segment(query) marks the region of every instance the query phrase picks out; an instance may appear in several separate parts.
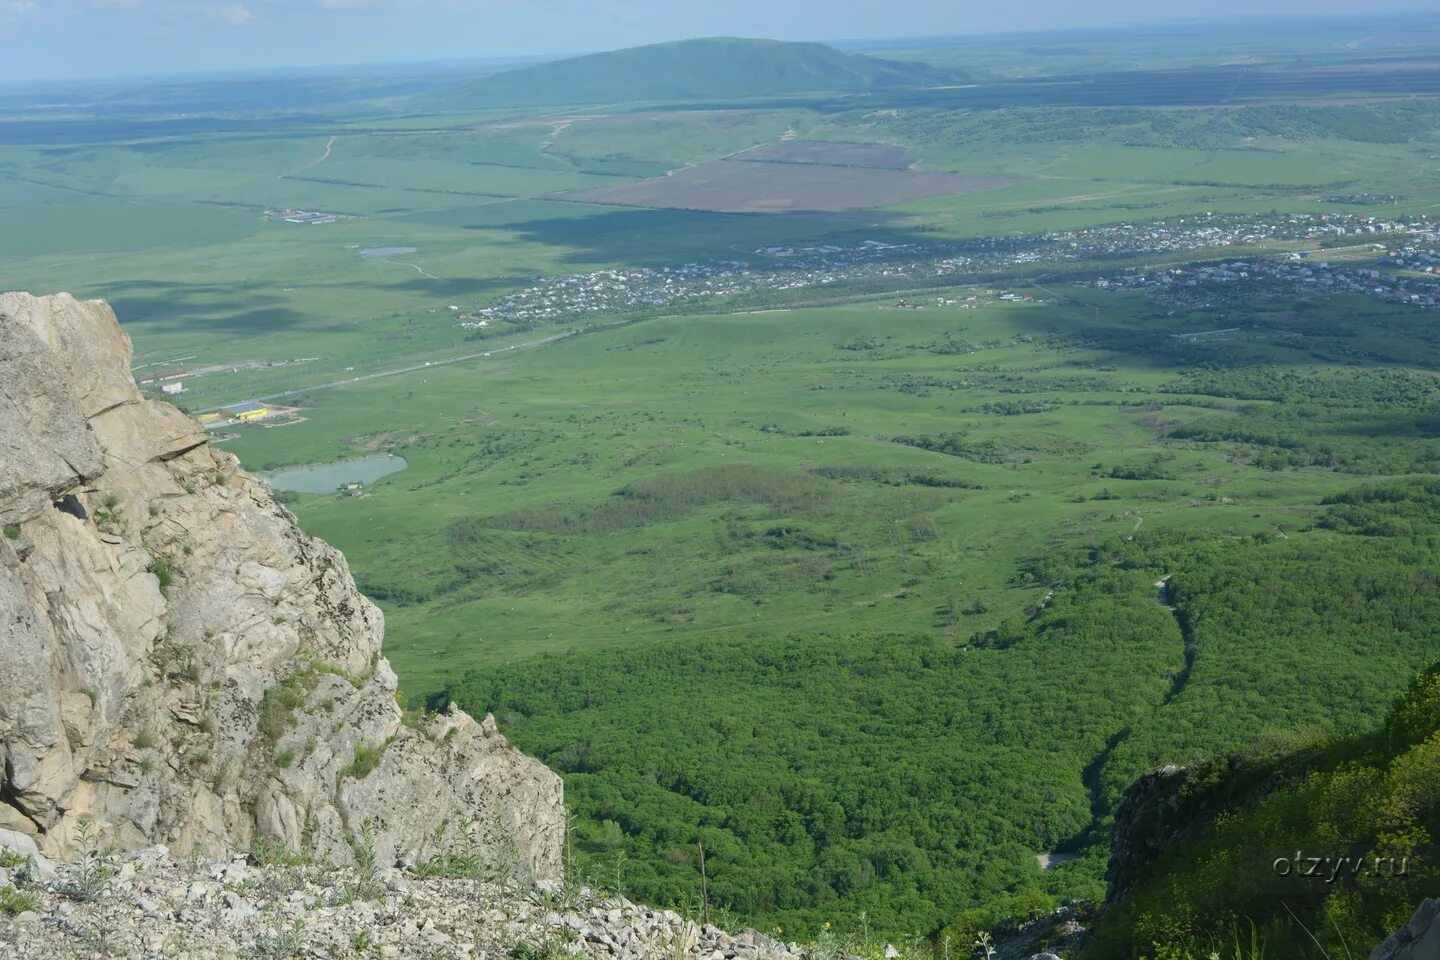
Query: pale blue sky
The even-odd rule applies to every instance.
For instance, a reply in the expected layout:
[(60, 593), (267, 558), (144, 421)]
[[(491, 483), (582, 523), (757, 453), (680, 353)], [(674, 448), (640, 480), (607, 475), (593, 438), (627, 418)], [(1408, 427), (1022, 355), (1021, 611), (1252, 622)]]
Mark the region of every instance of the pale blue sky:
[[(962, 34), (1144, 22), (1189, 15), (1211, 18), (1237, 16), (1355, 14), (1354, 0), (1211, 0), (1195, 5), (1133, 0), (841, 0), (363, 0), (0, 0), (0, 81), (295, 66), (579, 53), (689, 37), (723, 35), (815, 40)], [(1366, 0), (1366, 12), (1440, 9), (1440, 0)]]

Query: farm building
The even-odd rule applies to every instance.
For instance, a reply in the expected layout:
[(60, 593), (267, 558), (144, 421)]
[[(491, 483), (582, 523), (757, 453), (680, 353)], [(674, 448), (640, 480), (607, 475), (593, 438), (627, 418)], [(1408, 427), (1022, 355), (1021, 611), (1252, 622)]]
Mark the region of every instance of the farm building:
[(250, 402), (226, 407), (225, 410), (235, 418), (244, 421), (262, 418), (268, 415), (268, 408), (262, 404), (254, 402)]
[(177, 395), (185, 392), (183, 382), (177, 381), (162, 384), (161, 389), (164, 394), (171, 395)]

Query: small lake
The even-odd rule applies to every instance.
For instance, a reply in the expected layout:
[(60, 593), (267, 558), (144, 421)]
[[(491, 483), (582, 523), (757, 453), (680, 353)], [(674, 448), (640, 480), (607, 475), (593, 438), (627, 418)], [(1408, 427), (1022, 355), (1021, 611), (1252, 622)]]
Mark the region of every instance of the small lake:
[(272, 471), (262, 474), (276, 490), (316, 494), (331, 493), (347, 483), (358, 482), (368, 485), (386, 476), (406, 469), (409, 463), (403, 458), (390, 455), (380, 455), (368, 458), (311, 466)]
[(361, 249), (359, 253), (362, 258), (378, 258), (412, 254), (418, 251), (418, 247), (408, 246), (398, 246), (394, 247), (385, 247)]

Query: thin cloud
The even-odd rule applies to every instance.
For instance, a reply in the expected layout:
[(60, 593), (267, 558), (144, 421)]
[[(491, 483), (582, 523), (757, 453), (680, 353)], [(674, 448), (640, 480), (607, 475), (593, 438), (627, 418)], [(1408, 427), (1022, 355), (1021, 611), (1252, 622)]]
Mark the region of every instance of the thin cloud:
[(224, 5), (215, 9), (215, 14), (222, 22), (232, 26), (240, 26), (255, 20), (256, 16), (254, 12), (240, 3)]

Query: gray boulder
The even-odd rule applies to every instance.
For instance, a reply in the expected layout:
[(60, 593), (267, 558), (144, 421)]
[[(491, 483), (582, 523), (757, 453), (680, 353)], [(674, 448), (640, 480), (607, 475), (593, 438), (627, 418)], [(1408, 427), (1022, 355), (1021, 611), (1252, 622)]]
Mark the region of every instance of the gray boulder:
[[(55, 878), (56, 872), (53, 863), (39, 852), (39, 848), (32, 837), (20, 832), (8, 830), (0, 830), (0, 849), (26, 858), (29, 863), (16, 869), (16, 873), (22, 875), (33, 871), (33, 876), (43, 881), (47, 881)], [(0, 871), (6, 875), (0, 881), (0, 887), (12, 881), (12, 876), (6, 871)]]
[(1370, 953), (1370, 960), (1440, 960), (1440, 899), (1426, 899), (1419, 906), (1407, 925), (1394, 933)]

